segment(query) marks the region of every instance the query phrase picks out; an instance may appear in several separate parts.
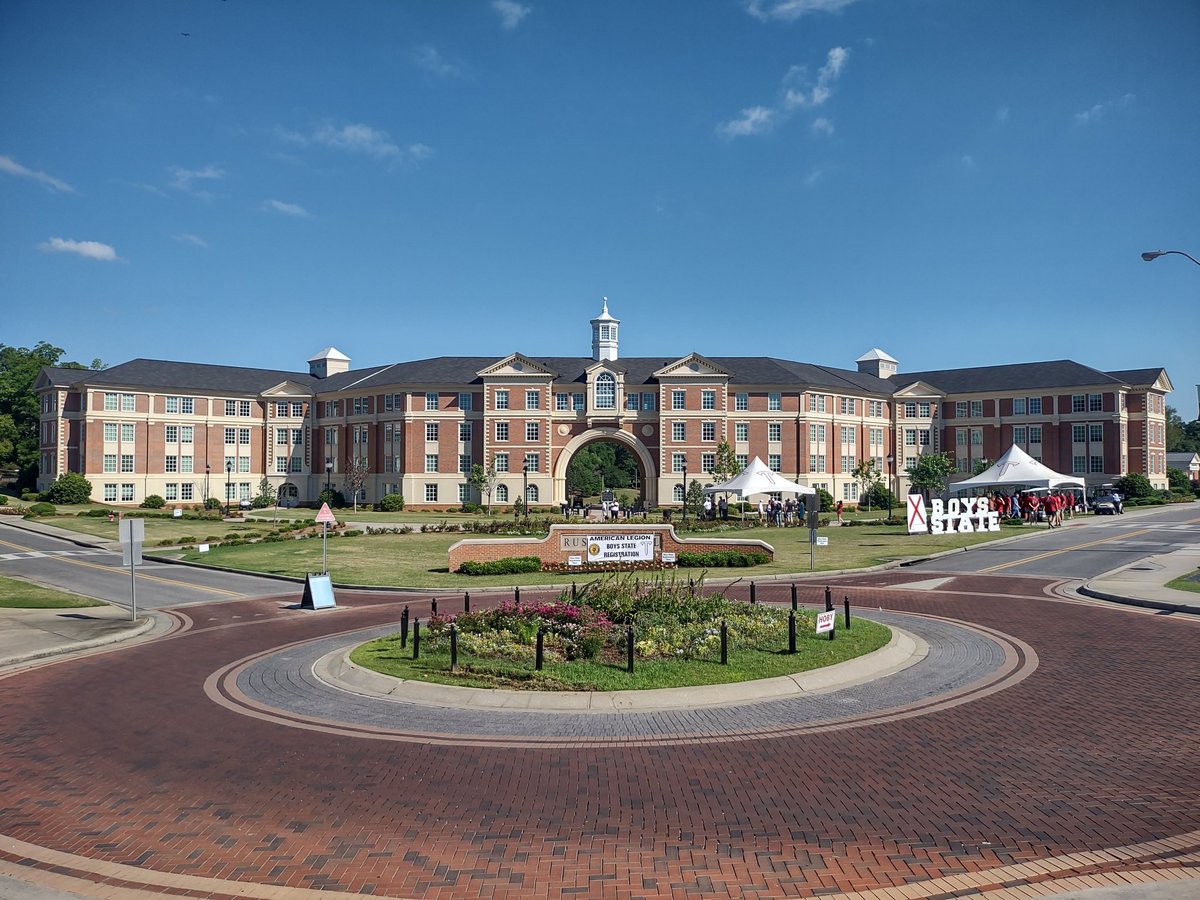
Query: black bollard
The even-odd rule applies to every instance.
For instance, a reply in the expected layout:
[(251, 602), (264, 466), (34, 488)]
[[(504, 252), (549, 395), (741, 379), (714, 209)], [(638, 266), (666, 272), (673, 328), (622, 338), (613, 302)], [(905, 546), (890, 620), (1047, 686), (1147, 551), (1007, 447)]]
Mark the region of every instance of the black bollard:
[(543, 667), (544, 657), (544, 642), (545, 628), (539, 627), (536, 637), (536, 645), (535, 668), (537, 671), (541, 671)]
[(520, 606), (520, 589), (517, 585), (514, 589), (514, 602), (516, 606)]
[(577, 600), (577, 584), (573, 581), (571, 585), (571, 597), (572, 601)]
[(450, 668), (451, 672), (457, 671), (458, 645), (457, 639), (458, 635), (458, 631), (456, 625), (452, 623), (450, 626), (450, 649), (451, 657)]
[(756, 586), (753, 580), (750, 584), (750, 604), (756, 604)]
[(413, 654), (412, 658), (415, 660), (419, 658), (420, 638), (420, 621), (418, 617), (413, 623)]
[(825, 589), (825, 611), (833, 611), (833, 605), (831, 589), (828, 585)]
[(788, 626), (789, 638), (789, 654), (796, 654), (796, 613), (794, 609), (789, 612), (789, 622)]
[(722, 619), (720, 628), (721, 648), (721, 665), (728, 665), (728, 632), (726, 619)]
[(836, 628), (836, 619), (835, 617), (833, 627), (829, 630), (828, 635), (828, 640), (832, 642), (835, 638)]
[(844, 606), (845, 626), (848, 631), (850, 628), (850, 602), (848, 596), (844, 596)]
[(790, 587), (791, 587), (791, 607), (793, 611), (797, 610), (797, 588), (795, 583), (792, 583)]
[(438, 616), (438, 606), (436, 597), (431, 598), (431, 616)]
[(403, 609), (401, 619), (401, 647), (403, 648), (407, 646), (407, 642), (409, 629), (409, 609), (407, 605)]
[(627, 624), (626, 634), (627, 650), (627, 673), (634, 673), (634, 631), (632, 623)]
[(464, 592), (464, 613), (470, 613), (470, 597), (469, 592)]

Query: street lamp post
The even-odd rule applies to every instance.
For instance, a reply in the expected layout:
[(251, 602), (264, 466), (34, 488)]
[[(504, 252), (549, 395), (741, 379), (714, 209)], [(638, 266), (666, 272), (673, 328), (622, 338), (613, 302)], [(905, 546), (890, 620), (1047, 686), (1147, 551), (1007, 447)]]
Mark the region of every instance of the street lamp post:
[(1150, 262), (1164, 255), (1169, 255), (1173, 254), (1183, 256), (1187, 258), (1198, 265), (1200, 265), (1200, 261), (1185, 252), (1176, 250), (1160, 250), (1156, 251), (1149, 251), (1141, 253), (1141, 258), (1145, 261)]
[(529, 506), (528, 483), (528, 475), (529, 469), (527, 461), (523, 466), (523, 490), (522, 507), (524, 515), (524, 520), (527, 525), (529, 521)]
[(325, 467), (327, 478), (325, 491), (327, 495), (331, 495), (331, 475), (333, 467), (333, 460), (326, 460)]
[[(893, 469), (894, 457), (889, 454), (886, 459), (888, 467), (888, 474), (889, 482), (893, 481), (892, 475)], [(888, 515), (889, 521), (892, 517), (893, 503), (893, 492), (889, 486), (888, 494), (889, 494)]]
[(233, 468), (233, 464), (231, 460), (226, 460), (226, 472), (227, 476), (226, 483), (226, 497), (225, 514), (227, 517), (230, 513), (231, 487), (231, 476)]
[(683, 476), (683, 523), (686, 527), (688, 508), (688, 491), (687, 493), (688, 470), (686, 460), (682, 469)]
[(205, 507), (207, 510), (207, 501), (210, 495), (209, 481), (211, 469), (210, 464), (206, 463), (205, 468), (204, 499)]

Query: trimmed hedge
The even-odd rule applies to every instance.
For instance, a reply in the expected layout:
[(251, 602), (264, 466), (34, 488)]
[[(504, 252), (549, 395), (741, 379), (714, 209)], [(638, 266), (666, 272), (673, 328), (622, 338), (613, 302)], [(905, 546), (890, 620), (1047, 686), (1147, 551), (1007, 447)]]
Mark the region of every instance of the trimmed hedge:
[(45, 502), (37, 502), (28, 508), (27, 517), (51, 516), (56, 514), (56, 508), (53, 504)]
[(514, 557), (485, 562), (466, 561), (457, 570), (459, 574), (472, 575), (502, 575), (541, 572), (542, 562), (539, 557)]
[(715, 551), (704, 553), (680, 552), (677, 557), (677, 566), (683, 568), (721, 568), (726, 567), (735, 568), (748, 567), (765, 564), (771, 561), (766, 554), (755, 552), (731, 551)]

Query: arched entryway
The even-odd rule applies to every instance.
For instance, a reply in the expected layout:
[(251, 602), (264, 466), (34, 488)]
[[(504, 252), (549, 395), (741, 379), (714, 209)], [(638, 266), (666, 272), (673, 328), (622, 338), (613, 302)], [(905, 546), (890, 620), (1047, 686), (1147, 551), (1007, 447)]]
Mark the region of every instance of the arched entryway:
[(613, 428), (593, 428), (573, 438), (558, 456), (553, 474), (554, 482), (554, 504), (559, 505), (568, 502), (567, 479), (567, 470), (573, 456), (581, 449), (592, 443), (606, 441), (621, 445), (632, 451), (637, 458), (641, 471), (641, 481), (644, 504), (648, 507), (658, 506), (657, 487), (657, 471), (649, 451), (637, 438), (627, 432)]
[(289, 482), (282, 483), (277, 492), (277, 502), (280, 506), (287, 507), (294, 507), (298, 505), (299, 499), (299, 492), (296, 485)]

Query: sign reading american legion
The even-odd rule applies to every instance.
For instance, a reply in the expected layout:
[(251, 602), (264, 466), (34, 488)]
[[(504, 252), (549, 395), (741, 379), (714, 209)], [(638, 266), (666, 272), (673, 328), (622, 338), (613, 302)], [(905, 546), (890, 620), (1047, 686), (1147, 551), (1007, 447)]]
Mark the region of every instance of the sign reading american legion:
[(650, 561), (654, 559), (655, 535), (647, 533), (630, 534), (591, 535), (587, 536), (587, 562), (625, 562)]

